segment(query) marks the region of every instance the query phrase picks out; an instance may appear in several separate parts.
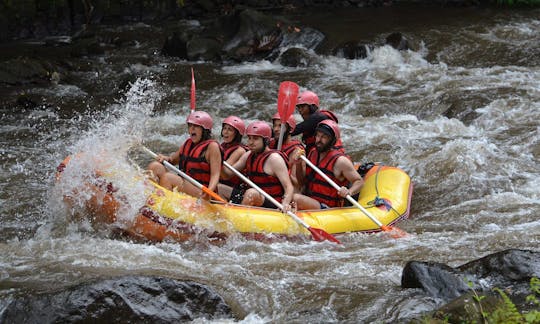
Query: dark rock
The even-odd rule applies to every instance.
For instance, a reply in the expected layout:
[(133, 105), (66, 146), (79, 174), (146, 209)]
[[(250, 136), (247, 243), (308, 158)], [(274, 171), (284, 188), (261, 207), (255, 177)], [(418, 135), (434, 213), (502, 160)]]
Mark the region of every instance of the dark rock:
[(441, 298), (447, 301), (453, 299), (470, 290), (462, 274), (458, 271), (444, 264), (431, 262), (425, 262), (411, 261), (406, 264), (403, 271), (401, 284), (403, 288), (421, 288), (432, 297)]
[(175, 323), (191, 321), (197, 318), (218, 319), (232, 318), (231, 310), (221, 297), (204, 285), (193, 282), (176, 280), (167, 278), (137, 277), (130, 276), (106, 280), (92, 284), (86, 284), (53, 294), (43, 294), (18, 298), (10, 302), (0, 316), (0, 323), (64, 323), (68, 322), (105, 323), (141, 323)]
[(540, 253), (526, 250), (511, 249), (495, 253), (457, 267), (458, 270), (475, 276), (479, 278), (489, 278), (490, 285), (502, 287), (515, 283), (528, 283), (532, 277), (540, 278)]
[(395, 32), (386, 37), (386, 42), (385, 44), (389, 45), (398, 50), (406, 50), (410, 49), (408, 41), (401, 33), (397, 32)]
[(504, 302), (502, 298), (499, 294), (493, 292), (489, 292), (482, 294), (475, 295), (474, 292), (469, 292), (453, 300), (447, 304), (441, 307), (434, 313), (433, 317), (439, 319), (444, 320), (448, 323), (482, 323), (483, 321), (482, 312), (491, 313)]
[(282, 53), (279, 59), (280, 64), (284, 66), (295, 67), (306, 67), (311, 65), (316, 59), (310, 55), (305, 49), (301, 48), (290, 48)]
[(183, 37), (182, 37), (177, 33), (173, 33), (173, 35), (169, 36), (166, 40), (162, 48), (161, 54), (165, 56), (178, 57), (182, 59), (187, 59), (187, 40)]
[(50, 76), (52, 67), (38, 60), (27, 58), (18, 58), (5, 61), (0, 63), (0, 84), (20, 85), (32, 83), (48, 83)]
[(361, 44), (354, 42), (347, 42), (336, 47), (333, 51), (333, 55), (344, 58), (351, 59), (362, 59), (366, 58), (368, 54), (369, 46), (365, 44)]
[(187, 56), (188, 60), (198, 60), (215, 61), (219, 61), (221, 57), (221, 44), (214, 39), (204, 38), (195, 38), (187, 43)]
[(319, 47), (324, 41), (326, 37), (323, 33), (318, 30), (308, 27), (301, 28), (297, 28), (289, 26), (283, 36), (283, 40), (280, 46), (283, 47), (298, 45), (300, 45), (303, 47), (317, 51)]

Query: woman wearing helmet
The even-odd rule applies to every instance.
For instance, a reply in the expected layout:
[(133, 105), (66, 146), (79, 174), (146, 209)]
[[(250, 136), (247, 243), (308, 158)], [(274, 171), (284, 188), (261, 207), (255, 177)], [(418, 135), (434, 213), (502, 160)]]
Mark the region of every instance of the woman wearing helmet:
[[(315, 136), (315, 148), (309, 152), (307, 158), (335, 182), (342, 187), (337, 191), (323, 178), (316, 172), (299, 159), (297, 159), (298, 163), (296, 170), (296, 176), (300, 184), (303, 184), (304, 189), (303, 194), (295, 194), (294, 199), (299, 210), (306, 209), (319, 209), (331, 207), (342, 207), (344, 204), (344, 197), (358, 193), (363, 184), (363, 179), (355, 169), (351, 160), (347, 155), (335, 146), (339, 141), (340, 137), (340, 131), (337, 123), (332, 120), (324, 120), (317, 125)], [(349, 188), (346, 187), (349, 182), (351, 184)]]
[[(232, 165), (237, 162), (240, 157), (247, 151), (247, 147), (242, 144), (242, 139), (245, 132), (245, 125), (243, 120), (235, 116), (229, 116), (223, 120), (222, 125), (221, 136), (223, 140), (221, 144), (221, 147), (223, 151), (223, 160)], [(241, 180), (236, 176), (229, 179), (221, 178), (220, 183), (232, 187), (234, 187), (241, 184)], [(230, 197), (224, 197), (227, 199)]]
[(202, 197), (209, 200), (209, 197), (193, 185), (174, 173), (167, 171), (162, 163), (163, 161), (167, 161), (172, 164), (178, 164), (179, 168), (194, 179), (211, 190), (216, 191), (220, 175), (222, 160), (222, 155), (219, 143), (211, 138), (211, 133), (213, 122), (211, 116), (207, 113), (203, 111), (195, 111), (190, 114), (187, 119), (188, 133), (189, 137), (180, 147), (177, 151), (168, 156), (159, 154), (155, 161), (151, 162), (148, 168), (152, 173), (156, 181), (162, 186), (170, 190), (176, 189), (196, 197)]
[[(299, 96), (296, 105), (297, 111), (301, 114), (303, 121), (296, 125), (295, 129), (291, 132), (291, 136), (302, 134), (302, 140), (306, 147), (306, 152), (308, 152), (314, 147), (315, 139), (315, 130), (318, 124), (322, 121), (328, 119), (334, 120), (337, 124), (338, 120), (336, 116), (333, 112), (326, 110), (319, 110), (319, 99), (316, 93), (309, 91), (304, 91)], [(337, 146), (342, 145), (339, 141)]]
[[(246, 132), (248, 139), (248, 145), (249, 151), (243, 154), (239, 160), (232, 166), (237, 170), (244, 171), (249, 179), (266, 192), (278, 201), (282, 203), (285, 209), (289, 211), (289, 205), (293, 196), (293, 186), (289, 177), (287, 165), (287, 159), (283, 153), (275, 150), (270, 149), (268, 145), (271, 138), (271, 129), (269, 125), (262, 121), (255, 121), (248, 125)], [(232, 188), (228, 187), (232, 203), (240, 203), (245, 205), (258, 206), (269, 208), (277, 208), (271, 202), (267, 201), (257, 190), (250, 188), (244, 191), (238, 190), (231, 193)], [(232, 176), (233, 172), (227, 168), (223, 172), (228, 176)], [(222, 187), (220, 184), (220, 192), (223, 192)]]

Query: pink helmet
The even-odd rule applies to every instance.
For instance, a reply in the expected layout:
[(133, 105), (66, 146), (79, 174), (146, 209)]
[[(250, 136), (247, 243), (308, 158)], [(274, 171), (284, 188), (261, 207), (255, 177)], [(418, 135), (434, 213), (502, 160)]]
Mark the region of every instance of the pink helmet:
[(340, 139), (340, 132), (338, 124), (334, 121), (330, 119), (326, 119), (326, 120), (321, 121), (317, 126), (316, 130), (320, 131), (329, 135), (334, 136), (336, 142)]
[(304, 104), (311, 105), (315, 105), (318, 109), (319, 105), (319, 99), (316, 93), (315, 93), (311, 91), (303, 91), (299, 96), (296, 105), (300, 105)]
[(242, 135), (244, 135), (245, 131), (245, 124), (243, 120), (238, 117), (234, 116), (229, 116), (223, 120), (222, 124), (227, 124), (231, 126), (235, 129)]
[(266, 139), (270, 139), (271, 137), (272, 132), (271, 128), (266, 122), (260, 121), (256, 121), (249, 124), (246, 130), (246, 135), (256, 136), (260, 136)]
[[(291, 115), (287, 120), (287, 122), (285, 122), (289, 125), (290, 129), (290, 133), (291, 132), (295, 129), (296, 125), (296, 121), (293, 115)], [(279, 113), (277, 113), (273, 115), (272, 120), (281, 119)]]
[(213, 125), (213, 121), (211, 116), (207, 113), (203, 111), (194, 111), (189, 115), (187, 119), (187, 123), (189, 123), (203, 127), (204, 129), (211, 130)]

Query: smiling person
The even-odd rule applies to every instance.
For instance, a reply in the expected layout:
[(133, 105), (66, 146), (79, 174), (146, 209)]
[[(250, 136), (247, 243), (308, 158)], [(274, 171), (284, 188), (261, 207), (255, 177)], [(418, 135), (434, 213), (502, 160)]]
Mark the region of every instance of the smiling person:
[(213, 120), (209, 114), (203, 111), (194, 111), (187, 117), (187, 122), (189, 138), (183, 143), (177, 151), (168, 156), (164, 155), (158, 154), (156, 161), (151, 162), (148, 167), (157, 182), (165, 188), (171, 190), (175, 189), (196, 197), (210, 198), (207, 194), (203, 194), (201, 190), (174, 173), (168, 172), (162, 162), (167, 161), (173, 165), (177, 164), (179, 168), (198, 182), (215, 192), (218, 184), (221, 170), (222, 160), (222, 153), (219, 143), (212, 138), (211, 132), (213, 124)]
[[(247, 146), (242, 144), (242, 139), (245, 132), (245, 124), (243, 120), (235, 116), (229, 116), (223, 120), (222, 125), (221, 136), (223, 140), (221, 144), (221, 147), (223, 151), (223, 160), (232, 165), (234, 165), (238, 160), (247, 150)], [(227, 200), (230, 198), (230, 189), (241, 185), (242, 183), (241, 179), (236, 176), (229, 178), (224, 172), (225, 167), (223, 167), (220, 181), (219, 190), (220, 195)], [(228, 186), (223, 188), (222, 185)]]
[[(312, 209), (320, 209), (332, 207), (342, 207), (344, 204), (344, 198), (348, 195), (354, 195), (359, 192), (364, 182), (362, 178), (356, 170), (350, 158), (340, 149), (335, 146), (340, 138), (340, 131), (337, 123), (331, 120), (324, 120), (317, 125), (315, 133), (315, 145), (308, 154), (307, 157), (312, 163), (320, 169), (331, 179), (341, 187), (338, 192), (322, 177), (319, 174), (300, 159), (295, 159), (297, 165), (296, 172), (296, 176), (300, 184), (304, 185), (304, 194), (294, 194), (294, 200), (299, 210)], [(350, 187), (346, 186), (350, 183)]]
[[(289, 177), (287, 163), (287, 158), (282, 152), (270, 149), (268, 145), (271, 137), (271, 129), (269, 125), (262, 121), (256, 121), (249, 124), (246, 130), (249, 151), (244, 153), (236, 163), (231, 166), (240, 171), (244, 171), (248, 178), (259, 187), (283, 205), (286, 211), (290, 210), (290, 205), (293, 195), (293, 186)], [(254, 188), (250, 188), (244, 191), (233, 192), (230, 200), (234, 203), (240, 203), (244, 205), (256, 206), (260, 206), (268, 208), (277, 208)], [(228, 176), (232, 176), (233, 172), (229, 169), (225, 167), (224, 172)]]

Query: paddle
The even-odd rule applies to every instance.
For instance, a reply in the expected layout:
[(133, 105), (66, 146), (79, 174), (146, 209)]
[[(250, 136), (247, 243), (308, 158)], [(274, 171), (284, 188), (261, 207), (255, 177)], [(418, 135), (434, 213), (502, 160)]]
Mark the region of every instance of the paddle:
[(277, 147), (277, 150), (281, 150), (283, 142), (285, 136), (286, 124), (289, 118), (293, 113), (295, 109), (299, 90), (299, 86), (295, 83), (291, 81), (285, 81), (280, 84), (278, 96), (278, 111), (280, 118), (281, 122), (281, 126), (279, 139)]
[[(193, 185), (216, 200), (224, 203), (228, 203), (223, 198), (216, 193), (200, 183), (182, 171), (177, 168), (167, 161), (163, 161), (163, 164), (169, 169), (173, 171), (188, 181)], [(146, 147), (142, 146), (143, 149), (153, 157), (156, 158), (158, 155)]]
[[(402, 237), (407, 235), (407, 233), (395, 227), (391, 227), (384, 225), (377, 219), (372, 215), (353, 198), (349, 195), (347, 195), (346, 198), (349, 202), (359, 209), (378, 226), (384, 231), (393, 231), (397, 233), (397, 237)], [(321, 170), (316, 166), (304, 155), (300, 155), (303, 161), (308, 165), (329, 183), (334, 188), (339, 191), (340, 187)]]
[[(311, 227), (301, 219), (297, 215), (290, 211), (286, 213), (295, 220), (299, 224), (306, 228), (311, 233), (313, 238), (317, 241), (322, 241), (326, 240), (340, 244), (342, 243), (336, 238), (330, 234), (323, 230)], [(228, 168), (236, 175), (249, 185), (256, 190), (277, 207), (283, 211), (283, 205), (276, 200), (274, 198), (264, 191), (239, 171), (237, 170), (224, 160), (223, 164)]]
[(191, 103), (190, 101), (191, 107), (191, 112), (192, 114), (195, 110), (196, 99), (195, 96), (195, 85), (194, 72), (193, 68), (191, 68), (191, 72), (192, 76), (191, 81)]

